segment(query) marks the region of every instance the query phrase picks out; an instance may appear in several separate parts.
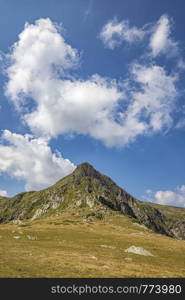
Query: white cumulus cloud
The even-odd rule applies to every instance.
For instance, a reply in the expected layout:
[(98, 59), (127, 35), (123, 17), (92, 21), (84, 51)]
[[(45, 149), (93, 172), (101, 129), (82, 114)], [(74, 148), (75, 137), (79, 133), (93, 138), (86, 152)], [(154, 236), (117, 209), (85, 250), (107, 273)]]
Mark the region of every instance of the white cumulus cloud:
[[(73, 77), (70, 73), (70, 69), (76, 66), (79, 56), (77, 51), (67, 44), (54, 23), (47, 19), (40, 19), (34, 24), (26, 24), (25, 28), (19, 36), (19, 40), (12, 46), (12, 51), (9, 55), (10, 64), (7, 70), (8, 81), (6, 87), (6, 94), (20, 110), (22, 108), (22, 118), (27, 124), (35, 136), (49, 138), (56, 137), (61, 134), (81, 134), (88, 135), (103, 142), (106, 146), (123, 146), (135, 140), (138, 135), (147, 135), (170, 128), (172, 121), (172, 113), (178, 93), (175, 87), (177, 76), (169, 74), (162, 67), (154, 65), (147, 65), (133, 64), (127, 77), (127, 86), (122, 82), (118, 82), (114, 79), (109, 79), (96, 74), (91, 76), (86, 80)], [(23, 108), (29, 103), (32, 98), (31, 110)], [(131, 41), (133, 36), (127, 32), (127, 39)]]
[(42, 135), (51, 137), (66, 133), (76, 133), (93, 135), (93, 129), (101, 126), (104, 117), (109, 122), (111, 122), (111, 117), (119, 99), (124, 95), (119, 91), (114, 81), (108, 81), (97, 75), (85, 81), (81, 80), (77, 80), (73, 81), (69, 80), (58, 80), (58, 82), (54, 79), (44, 83), (40, 87), (37, 91), (33, 88), (34, 92), (37, 94), (35, 100), (37, 104), (37, 108), (31, 113), (25, 115), (24, 118), (31, 129), (36, 135)]
[(35, 24), (30, 24), (26, 23), (23, 31), (20, 33), (18, 42), (15, 43), (12, 48), (12, 53), (8, 57), (10, 60), (11, 64), (7, 70), (9, 81), (6, 87), (6, 95), (15, 101), (22, 100), (21, 95), (29, 94), (31, 96), (35, 96), (34, 92), (41, 91), (41, 87), (39, 85), (43, 85), (43, 90), (45, 87), (45, 82), (52, 80), (53, 76), (57, 79), (59, 74), (64, 74), (66, 70), (75, 67), (78, 61), (79, 57), (77, 50), (68, 45), (59, 31), (57, 26), (49, 19), (40, 19), (35, 22)]
[(178, 52), (178, 43), (172, 39), (171, 34), (171, 23), (170, 18), (166, 15), (162, 15), (158, 21), (153, 28), (153, 32), (150, 39), (150, 45), (149, 43), (152, 52), (152, 56), (155, 57), (160, 54), (167, 54), (168, 56), (172, 56), (177, 54)]
[(140, 84), (140, 90), (133, 91), (133, 102), (129, 109), (129, 115), (137, 117), (145, 117), (146, 123), (150, 129), (154, 132), (163, 130), (164, 128), (168, 129), (171, 127), (173, 120), (171, 115), (173, 111), (178, 93), (175, 84), (178, 78), (178, 75), (171, 75), (166, 72), (164, 68), (154, 65), (149, 66), (145, 66), (137, 64), (133, 64), (132, 73), (136, 82)]
[(8, 194), (6, 190), (0, 190), (0, 196), (4, 197), (8, 197)]
[(118, 46), (123, 42), (131, 43), (135, 42), (140, 41), (144, 38), (145, 34), (145, 31), (134, 26), (132, 27), (130, 26), (128, 21), (124, 20), (120, 22), (115, 18), (104, 25), (100, 33), (100, 37), (106, 47), (113, 49)]
[(36, 105), (34, 110), (24, 115), (23, 118), (26, 121), (33, 133), (39, 136), (51, 137), (68, 132), (74, 132), (93, 135), (93, 127), (101, 127), (102, 118), (106, 118), (107, 122), (112, 122), (112, 114), (118, 102), (123, 96), (123, 92), (121, 92), (115, 80), (111, 80), (95, 75), (91, 76), (88, 80), (76, 79), (72, 78), (68, 73), (70, 68), (75, 65), (79, 56), (76, 50), (72, 49), (64, 40), (54, 24), (48, 19), (40, 19), (33, 25), (26, 24), (25, 28), (19, 36), (19, 41), (13, 45), (12, 52), (9, 56), (10, 61), (10, 65), (7, 69), (7, 73), (9, 80), (6, 86), (6, 94), (19, 109), (26, 104), (26, 97), (32, 98)]
[[(148, 43), (147, 50), (150, 49), (150, 56), (154, 58), (161, 54), (165, 54), (168, 57), (177, 56), (180, 52), (179, 43), (172, 38), (172, 29), (173, 21), (168, 15), (164, 14), (159, 18), (157, 22), (153, 23), (146, 23), (142, 28), (138, 28), (135, 26), (131, 26), (127, 20), (123, 20), (119, 22), (116, 18), (113, 19), (107, 22), (102, 28), (99, 35), (100, 38), (106, 47), (113, 50), (114, 48), (119, 46), (123, 43), (133, 44), (137, 42), (143, 42), (144, 38)], [(181, 69), (185, 65), (181, 63), (182, 59), (180, 57), (180, 63), (176, 63)]]
[(155, 202), (158, 203), (166, 205), (170, 205), (181, 206), (185, 207), (185, 185), (178, 186), (175, 190), (157, 191), (154, 196), (155, 196)]
[(161, 190), (157, 191), (147, 190), (146, 192), (146, 196), (144, 196), (144, 199), (148, 201), (164, 205), (167, 205), (181, 207), (185, 207), (185, 185), (182, 185), (173, 190)]
[(14, 177), (25, 181), (25, 190), (37, 190), (48, 186), (54, 183), (58, 180), (72, 172), (75, 168), (74, 164), (67, 159), (63, 158), (60, 153), (52, 153), (51, 149), (48, 145), (47, 141), (41, 138), (36, 139), (29, 135), (24, 135), (12, 133), (6, 129), (1, 137), (0, 152), (0, 174), (5, 172)]

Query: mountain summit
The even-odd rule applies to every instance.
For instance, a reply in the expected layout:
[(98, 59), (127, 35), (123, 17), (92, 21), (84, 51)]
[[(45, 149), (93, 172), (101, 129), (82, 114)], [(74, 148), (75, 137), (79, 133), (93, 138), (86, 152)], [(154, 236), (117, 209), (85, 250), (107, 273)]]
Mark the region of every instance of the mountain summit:
[(185, 239), (185, 209), (154, 204), (137, 200), (108, 177), (99, 172), (87, 162), (81, 164), (69, 175), (65, 177), (49, 188), (39, 191), (27, 192), (19, 194), (11, 198), (2, 197), (0, 203), (0, 223), (16, 220), (33, 220), (53, 214), (58, 214), (65, 210), (76, 212), (80, 210), (85, 212), (92, 216), (98, 216), (102, 218), (112, 211), (116, 211), (122, 214), (127, 215), (156, 232), (181, 239)]
[(81, 176), (93, 176), (95, 177), (100, 175), (100, 173), (94, 169), (92, 165), (87, 162), (86, 162), (79, 164), (73, 173), (74, 174), (78, 176), (78, 175)]

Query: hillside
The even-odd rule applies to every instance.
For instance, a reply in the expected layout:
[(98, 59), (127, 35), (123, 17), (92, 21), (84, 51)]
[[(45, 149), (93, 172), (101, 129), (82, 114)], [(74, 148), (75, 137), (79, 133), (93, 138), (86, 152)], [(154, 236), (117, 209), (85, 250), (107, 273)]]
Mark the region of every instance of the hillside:
[[(179, 239), (184, 239), (184, 223), (185, 209), (165, 206), (140, 201), (129, 195), (126, 191), (119, 187), (108, 177), (100, 173), (87, 163), (83, 163), (77, 167), (73, 173), (59, 181), (52, 186), (42, 191), (21, 193), (12, 198), (0, 197), (0, 248), (1, 258), (0, 277), (185, 277), (185, 242)], [(136, 246), (149, 252), (150, 256), (140, 255), (126, 251)]]
[(161, 205), (140, 201), (136, 199), (124, 190), (118, 186), (108, 177), (95, 170), (89, 163), (83, 163), (78, 166), (73, 173), (60, 180), (52, 186), (46, 189), (39, 191), (27, 192), (19, 194), (11, 198), (2, 197), (0, 203), (0, 222), (2, 223), (17, 220), (34, 220), (41, 217), (45, 217), (49, 215), (56, 215), (66, 210), (69, 212), (73, 209), (79, 210), (85, 208), (89, 215), (96, 215), (103, 219), (109, 211), (113, 210), (136, 219), (140, 223), (146, 226), (156, 232), (180, 239), (185, 239), (185, 209)]
[[(97, 215), (89, 215), (89, 212), (85, 207), (80, 210), (72, 209), (69, 214), (66, 210), (55, 215), (45, 217), (32, 221), (17, 222), (19, 225), (10, 223), (4, 224), (0, 224), (0, 277), (74, 277), (181, 277), (185, 278), (185, 241), (179, 240), (155, 233), (142, 226), (138, 225), (135, 219), (121, 214), (120, 212), (109, 210), (104, 218)], [(142, 247), (146, 250), (151, 252), (153, 256), (147, 256), (124, 252), (131, 246)]]

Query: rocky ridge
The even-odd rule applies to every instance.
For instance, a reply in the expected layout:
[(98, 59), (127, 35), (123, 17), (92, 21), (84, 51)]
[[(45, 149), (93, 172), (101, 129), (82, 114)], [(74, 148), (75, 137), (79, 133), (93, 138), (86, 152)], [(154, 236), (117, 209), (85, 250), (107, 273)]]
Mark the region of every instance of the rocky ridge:
[(79, 211), (77, 210), (87, 208), (89, 212), (88, 217), (97, 216), (95, 217), (103, 218), (108, 212), (113, 210), (133, 218), (139, 223), (144, 225), (156, 232), (180, 239), (185, 239), (185, 209), (181, 208), (172, 207), (157, 205), (137, 200), (123, 189), (115, 184), (110, 178), (94, 169), (89, 163), (81, 163), (74, 171), (74, 172), (62, 179), (52, 186), (44, 190), (21, 193), (11, 198), (0, 197), (0, 223), (18, 220), (28, 220), (32, 221), (38, 218), (46, 216), (49, 214), (55, 214), (66, 209)]

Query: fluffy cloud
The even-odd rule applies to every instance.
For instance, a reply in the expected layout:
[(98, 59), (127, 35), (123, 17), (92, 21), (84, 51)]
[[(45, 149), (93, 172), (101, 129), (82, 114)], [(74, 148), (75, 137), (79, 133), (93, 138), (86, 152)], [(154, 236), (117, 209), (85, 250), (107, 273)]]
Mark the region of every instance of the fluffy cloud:
[(36, 135), (42, 135), (50, 137), (65, 133), (76, 133), (93, 135), (93, 128), (101, 126), (104, 117), (110, 123), (112, 114), (117, 104), (118, 100), (120, 100), (123, 94), (118, 89), (115, 82), (108, 81), (97, 75), (86, 81), (80, 80), (70, 81), (72, 80), (58, 80), (58, 83), (53, 77), (53, 80), (46, 82), (40, 86), (39, 90), (33, 89), (36, 94), (35, 100), (37, 103), (37, 109), (31, 113), (26, 114), (24, 118), (31, 129)]
[[(138, 28), (134, 26), (132, 27), (130, 26), (128, 21), (124, 20), (119, 23), (116, 18), (106, 23), (103, 27), (99, 35), (102, 41), (107, 48), (112, 49), (119, 46), (124, 42), (131, 44), (137, 42), (142, 42), (145, 36), (149, 42), (149, 47), (151, 51), (150, 55), (154, 58), (161, 54), (165, 54), (169, 57), (176, 56), (179, 52), (179, 46), (177, 42), (171, 37), (172, 25), (172, 20), (166, 15), (162, 15), (156, 23), (145, 24), (142, 28)], [(180, 68), (182, 64), (178, 63)]]
[(129, 22), (127, 21), (118, 22), (116, 18), (113, 19), (103, 26), (103, 27), (100, 33), (100, 37), (106, 47), (113, 49), (118, 46), (123, 42), (131, 43), (135, 42), (140, 41), (144, 38), (146, 32), (142, 29), (138, 29), (137, 27), (130, 27)]
[[(130, 102), (127, 104), (124, 98), (124, 92), (119, 91), (115, 82), (106, 80), (97, 75), (86, 81), (72, 81), (68, 80), (55, 82), (53, 88), (45, 86), (44, 92), (42, 95), (35, 98), (38, 104), (37, 109), (31, 113), (25, 115), (24, 118), (31, 129), (36, 135), (55, 136), (59, 134), (72, 132), (89, 135), (104, 142), (107, 146), (124, 145), (134, 140), (140, 134), (146, 134), (161, 130), (165, 127), (170, 128), (172, 121), (171, 114), (177, 94), (175, 86), (176, 77), (168, 75), (162, 67), (155, 66), (147, 67), (139, 65), (134, 65), (131, 71), (132, 81), (140, 87), (134, 92), (127, 90), (130, 95)], [(125, 105), (125, 110), (120, 109), (122, 101)], [(53, 90), (55, 94), (52, 98)]]
[(5, 190), (0, 190), (0, 196), (4, 197), (8, 197), (7, 191)]
[[(42, 137), (49, 138), (68, 133), (87, 134), (94, 138), (101, 140), (106, 146), (122, 146), (127, 144), (134, 140), (138, 135), (145, 134), (151, 134), (164, 128), (169, 128), (172, 122), (171, 114), (177, 94), (175, 84), (177, 77), (173, 75), (167, 74), (163, 68), (155, 65), (143, 66), (136, 64), (132, 65), (127, 81), (127, 85), (107, 78), (104, 78), (96, 74), (86, 80), (73, 78), (68, 71), (76, 66), (79, 57), (78, 52), (66, 43), (54, 24), (48, 19), (42, 19), (37, 21), (34, 25), (27, 24), (22, 32), (19, 36), (19, 41), (13, 45), (11, 54), (9, 55), (10, 65), (7, 69), (7, 74), (9, 79), (6, 88), (6, 94), (20, 110), (22, 108), (22, 117), (29, 126), (32, 132), (38, 137)], [(24, 106), (28, 103), (30, 108), (30, 98), (32, 101), (31, 110), (24, 110)], [(131, 41), (132, 37), (131, 32), (127, 34), (127, 39)]]
[(16, 102), (21, 100), (25, 94), (34, 97), (36, 93), (41, 92), (41, 87), (43, 83), (43, 90), (45, 87), (45, 82), (50, 82), (53, 77), (57, 80), (58, 76), (65, 73), (65, 71), (73, 67), (77, 64), (79, 57), (77, 50), (72, 48), (71, 46), (67, 44), (62, 36), (59, 32), (58, 27), (48, 19), (38, 19), (34, 25), (26, 23), (24, 29), (19, 36), (19, 41), (13, 45), (12, 52), (8, 57), (10, 61), (10, 65), (7, 71), (9, 79), (6, 89), (6, 95)]
[(37, 190), (48, 186), (54, 183), (59, 179), (72, 172), (76, 168), (68, 159), (64, 159), (59, 153), (53, 153), (47, 143), (47, 141), (41, 138), (38, 139), (34, 138), (30, 135), (23, 135), (12, 133), (6, 129), (2, 136), (2, 140), (4, 144), (0, 143), (0, 173), (6, 172), (7, 173), (15, 178), (24, 180), (26, 183), (25, 188), (28, 192), (28, 190)]
[(176, 206), (185, 207), (185, 185), (181, 185), (183, 186), (178, 187), (174, 190), (166, 190), (164, 191), (160, 190), (156, 192), (155, 192), (151, 190), (147, 190), (146, 193), (145, 200), (151, 201), (160, 204), (165, 205), (169, 205)]
[(185, 193), (171, 191), (170, 190), (168, 191), (158, 191), (155, 195), (155, 199), (157, 204), (158, 203), (166, 205), (183, 206), (185, 207)]
[(165, 52), (168, 56), (172, 56), (177, 54), (178, 52), (178, 45), (171, 37), (171, 23), (169, 17), (166, 15), (162, 15), (155, 26), (153, 28), (153, 34), (151, 35), (150, 42), (150, 47), (152, 52), (152, 56), (155, 57), (160, 54), (164, 54)]
[(127, 104), (127, 106), (124, 111), (120, 109), (117, 115), (117, 122), (108, 120), (103, 117), (101, 123), (91, 129), (91, 135), (102, 140), (107, 144), (111, 146), (118, 145), (125, 145), (135, 140), (138, 135), (151, 135), (157, 132), (169, 130), (173, 123), (172, 114), (178, 94), (175, 85), (177, 78), (177, 76), (168, 75), (163, 68), (155, 65), (148, 66), (144, 66), (137, 64), (133, 64), (131, 70), (130, 79), (132, 87), (126, 87), (130, 100)]
[(64, 40), (57, 30), (56, 26), (48, 19), (36, 21), (34, 25), (26, 25), (23, 31), (19, 36), (19, 41), (15, 43), (12, 49), (12, 53), (9, 55), (10, 65), (7, 70), (9, 80), (6, 87), (6, 94), (19, 109), (26, 104), (26, 97), (34, 99), (36, 107), (33, 111), (24, 115), (23, 118), (30, 127), (33, 133), (39, 136), (51, 137), (68, 132), (75, 132), (85, 134), (91, 134), (93, 126), (100, 128), (101, 118), (105, 118), (111, 122), (112, 112), (123, 95), (115, 81), (103, 78), (95, 74), (87, 80), (75, 79), (69, 75), (69, 69), (76, 65), (79, 56), (76, 50), (72, 49)]
[(134, 64), (132, 69), (133, 79), (136, 83), (140, 84), (140, 91), (133, 92), (133, 102), (129, 109), (129, 115), (137, 117), (139, 116), (143, 118), (144, 117), (149, 128), (154, 132), (163, 130), (164, 128), (169, 129), (171, 126), (173, 121), (171, 115), (173, 111), (176, 99), (178, 95), (175, 85), (177, 79), (177, 75), (171, 75), (167, 74), (163, 68), (159, 66), (153, 65), (146, 67), (138, 64)]

